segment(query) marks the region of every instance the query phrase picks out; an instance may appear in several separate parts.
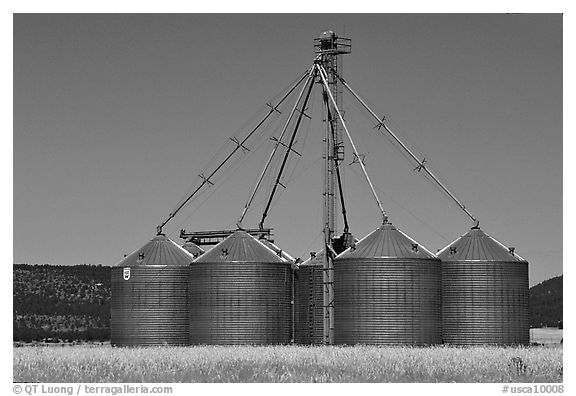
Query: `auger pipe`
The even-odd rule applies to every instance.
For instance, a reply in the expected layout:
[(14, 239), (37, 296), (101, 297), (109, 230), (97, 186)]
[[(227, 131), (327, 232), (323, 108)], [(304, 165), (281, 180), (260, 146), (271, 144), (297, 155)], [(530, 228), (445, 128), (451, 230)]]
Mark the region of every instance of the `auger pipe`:
[[(326, 91), (328, 94), (335, 109), (342, 124), (344, 130), (355, 154), (359, 158), (361, 158), (352, 139), (351, 135), (349, 131), (339, 108), (338, 107), (330, 89), (329, 85), (325, 76), (326, 72), (322, 65), (315, 63), (315, 65), (318, 70)], [(372, 183), (370, 178), (362, 161), (360, 159), (359, 163), (366, 179), (370, 187), (375, 200), (381, 212), (383, 219), (383, 224), (386, 224), (388, 221), (388, 216), (385, 211), (379, 198)]]
[(425, 165), (425, 161), (419, 159), (388, 127), (385, 123), (385, 118), (379, 118), (375, 113), (359, 96), (349, 85), (343, 78), (337, 75), (337, 77), (354, 97), (378, 122), (377, 126), (382, 126), (388, 133), (410, 156), (418, 165), (419, 169), (423, 169), (452, 200), (468, 215), (474, 224), (475, 228), (479, 226), (479, 221), (461, 202), (457, 197), (444, 186), (432, 172)]
[(244, 144), (263, 124), (277, 108), (300, 84), (313, 69), (306, 70), (306, 71), (298, 81), (294, 85), (278, 102), (275, 106), (270, 106), (270, 110), (256, 126), (252, 130), (232, 151), (214, 171), (207, 177), (203, 178), (202, 182), (177, 208), (172, 212), (171, 212), (166, 220), (156, 227), (157, 233), (159, 235), (163, 233), (163, 228), (198, 192), (205, 184), (211, 183), (210, 178), (216, 174)]
[[(342, 181), (339, 162), (336, 155), (334, 157), (334, 161), (338, 187), (339, 188), (340, 202), (341, 206), (344, 225), (343, 229), (343, 233), (346, 234), (349, 232), (349, 226), (345, 204)], [(324, 93), (327, 111), (327, 119), (331, 121), (329, 121), (332, 137), (333, 142), (337, 141), (336, 140), (336, 135), (334, 127), (332, 120), (332, 115), (328, 106), (328, 100), (327, 95), (328, 94)]]
[[(304, 110), (309, 99), (314, 83), (316, 72), (313, 67), (310, 72), (310, 76), (307, 82), (309, 85), (302, 106), (302, 110), (300, 111), (289, 143), (272, 190), (269, 197), (267, 204), (258, 227), (262, 228), (268, 212), (278, 185), (279, 185), (282, 174), (293, 145), (299, 127), (304, 114)], [(286, 123), (285, 128), (287, 128), (290, 121), (296, 111), (301, 98), (304, 92), (304, 88), (298, 98)]]
[(236, 224), (238, 228), (242, 228), (242, 222), (262, 182), (276, 152), (281, 143), (290, 122), (296, 110), (298, 104), (305, 90), (313, 76), (315, 69), (311, 68), (308, 74), (308, 77), (300, 93), (292, 110), (270, 155), (249, 198), (245, 205), (241, 215)]

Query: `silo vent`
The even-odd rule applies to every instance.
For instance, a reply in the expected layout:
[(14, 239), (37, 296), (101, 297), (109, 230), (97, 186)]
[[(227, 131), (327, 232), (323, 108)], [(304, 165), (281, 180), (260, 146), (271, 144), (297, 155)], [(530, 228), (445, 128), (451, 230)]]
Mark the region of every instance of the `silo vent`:
[(450, 247), (450, 254), (452, 255), (456, 254), (457, 250), (456, 247)]
[(412, 243), (412, 249), (414, 252), (418, 252), (418, 244), (416, 243)]
[(226, 257), (228, 254), (228, 250), (227, 248), (223, 248), (221, 251), (221, 257)]
[(509, 247), (508, 250), (511, 255), (514, 255), (515, 249), (514, 247)]
[(280, 249), (276, 251), (277, 256), (282, 257), (282, 250)]
[(354, 237), (350, 234), (348, 234), (346, 240), (347, 243), (351, 250), (355, 250), (356, 248), (356, 242)]
[(145, 254), (144, 253), (140, 253), (138, 254), (138, 258), (137, 262), (140, 262), (144, 260), (145, 256)]
[(315, 258), (316, 256), (316, 252), (310, 252), (310, 256), (311, 258)]

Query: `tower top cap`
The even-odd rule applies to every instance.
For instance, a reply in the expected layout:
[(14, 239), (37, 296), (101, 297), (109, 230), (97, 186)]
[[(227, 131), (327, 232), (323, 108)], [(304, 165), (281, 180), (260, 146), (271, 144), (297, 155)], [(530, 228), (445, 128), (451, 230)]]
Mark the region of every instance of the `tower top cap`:
[(328, 38), (333, 36), (336, 34), (333, 31), (329, 30), (325, 31), (321, 33), (321, 38)]
[(314, 39), (314, 46), (316, 54), (329, 54), (333, 55), (348, 54), (351, 52), (351, 40), (347, 38), (338, 37), (332, 30), (326, 30), (320, 34), (320, 37)]

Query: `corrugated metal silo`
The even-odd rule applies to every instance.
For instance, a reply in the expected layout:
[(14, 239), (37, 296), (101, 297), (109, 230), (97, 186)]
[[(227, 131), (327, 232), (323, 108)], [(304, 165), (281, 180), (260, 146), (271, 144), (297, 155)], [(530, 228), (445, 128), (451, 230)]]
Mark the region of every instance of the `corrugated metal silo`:
[(111, 344), (119, 346), (140, 345), (188, 345), (188, 289), (187, 284), (190, 264), (195, 259), (188, 252), (164, 235), (158, 235), (141, 248), (126, 257), (112, 268), (111, 275), (112, 280), (111, 299)]
[(443, 299), (443, 337), (445, 343), (462, 345), (477, 344), (497, 344), (502, 345), (529, 344), (529, 321), (528, 306), (529, 296), (528, 273), (528, 262), (516, 254), (512, 248), (507, 248), (502, 244), (475, 227), (439, 252), (442, 263)]
[(339, 255), (334, 259), (335, 327), (335, 344), (393, 344), (426, 345), (441, 343), (441, 273), (440, 260), (433, 254), (389, 223), (385, 223), (379, 228)]
[(189, 286), (190, 296), (190, 344), (290, 344), (292, 329), (292, 264), (258, 240), (242, 230), (238, 230), (194, 261), (191, 267)]
[(295, 330), (294, 339), (296, 343), (303, 344), (323, 344), (323, 326), (324, 322), (323, 303), (323, 271), (324, 249), (314, 254), (307, 260), (300, 264), (297, 271), (297, 278), (295, 282), (296, 297), (295, 304)]

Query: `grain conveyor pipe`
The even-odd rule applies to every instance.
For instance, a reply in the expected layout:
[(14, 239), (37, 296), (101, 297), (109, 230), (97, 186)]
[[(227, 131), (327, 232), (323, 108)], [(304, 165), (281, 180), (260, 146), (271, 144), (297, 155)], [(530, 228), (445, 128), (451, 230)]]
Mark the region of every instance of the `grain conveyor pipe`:
[[(308, 77), (299, 94), (284, 126), (279, 137), (275, 139), (276, 143), (269, 157), (249, 198), (245, 205), (241, 215), (237, 222), (237, 226), (240, 230), (242, 227), (242, 222), (249, 208), (252, 203), (259, 188), (271, 164), (273, 158), (280, 146), (286, 146), (281, 142), (288, 128), (289, 124), (297, 109), (297, 107), (308, 85), (314, 77), (314, 68), (311, 68), (308, 74)], [(288, 148), (289, 152), (292, 148)]]
[(169, 221), (173, 219), (176, 215), (198, 192), (203, 187), (207, 184), (213, 184), (210, 180), (233, 156), (237, 151), (244, 147), (243, 145), (264, 123), (274, 112), (278, 112), (277, 108), (301, 83), (306, 77), (312, 69), (306, 71), (298, 80), (278, 102), (275, 106), (269, 104), (270, 110), (242, 141), (237, 142), (236, 146), (232, 151), (209, 176), (205, 177), (201, 175), (203, 180), (201, 184), (173, 211), (169, 215), (161, 224), (156, 227), (158, 236), (163, 233), (163, 228)]
[[(351, 145), (355, 155), (360, 159), (361, 158), (352, 139), (351, 135), (348, 129), (340, 110), (337, 105), (335, 98), (333, 96), (326, 78), (326, 71), (323, 66), (316, 62), (315, 66), (319, 70), (319, 74), (322, 80), (325, 90), (328, 94), (342, 124), (344, 130), (346, 134)], [(362, 160), (360, 160), (359, 163), (367, 181), (371, 189), (373, 195), (381, 212), (383, 219), (383, 224), (386, 224), (388, 221), (388, 216), (383, 207), (365, 167)]]

